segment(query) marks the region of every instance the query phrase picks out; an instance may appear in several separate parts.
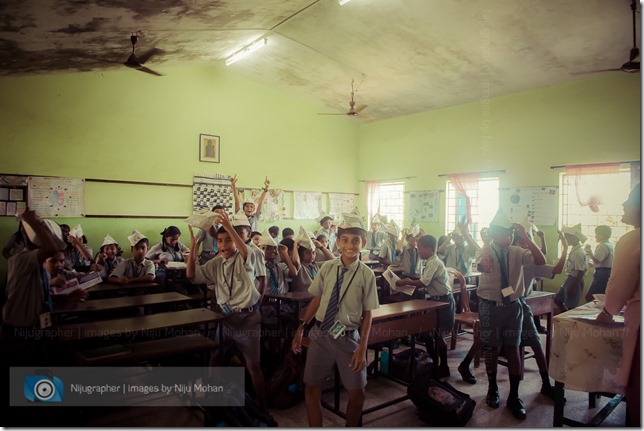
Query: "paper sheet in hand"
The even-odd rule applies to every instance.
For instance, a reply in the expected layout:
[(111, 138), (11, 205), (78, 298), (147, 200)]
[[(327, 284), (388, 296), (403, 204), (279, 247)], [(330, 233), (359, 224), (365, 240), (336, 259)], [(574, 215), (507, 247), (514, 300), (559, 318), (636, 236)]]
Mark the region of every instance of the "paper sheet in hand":
[(86, 289), (102, 282), (100, 274), (96, 270), (89, 273), (67, 281), (64, 286), (56, 286), (52, 287), (53, 293), (56, 294), (69, 294), (79, 289)]
[(383, 272), (383, 276), (387, 281), (391, 287), (394, 291), (403, 293), (410, 296), (415, 292), (415, 286), (396, 286), (396, 282), (401, 279), (390, 269), (388, 269)]
[(187, 266), (185, 262), (167, 262), (165, 266), (169, 269), (186, 269)]
[(213, 212), (206, 212), (201, 214), (195, 214), (190, 216), (185, 219), (185, 222), (192, 226), (196, 227), (202, 230), (206, 231), (215, 224), (217, 218), (217, 214)]

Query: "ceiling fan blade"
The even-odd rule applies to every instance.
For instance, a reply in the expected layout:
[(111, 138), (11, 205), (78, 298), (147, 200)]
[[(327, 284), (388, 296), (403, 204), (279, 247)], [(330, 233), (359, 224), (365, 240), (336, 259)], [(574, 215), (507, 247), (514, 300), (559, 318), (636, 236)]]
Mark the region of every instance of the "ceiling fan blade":
[(372, 116), (361, 114), (356, 114), (355, 116), (358, 118), (372, 120), (376, 119), (377, 118)]
[(353, 110), (353, 112), (358, 113), (359, 113), (367, 107), (369, 105), (361, 105), (359, 106)]
[(140, 66), (142, 67), (137, 68), (137, 70), (147, 73), (157, 76), (163, 76), (163, 75), (144, 66)]
[(623, 70), (620, 68), (613, 68), (609, 69), (599, 69), (581, 72), (571, 72), (571, 75), (584, 75), (596, 73), (610, 72), (614, 71), (618, 71)]
[(138, 58), (139, 62), (142, 64), (146, 63), (151, 57), (155, 55), (164, 53), (164, 51), (155, 47), (139, 55)]

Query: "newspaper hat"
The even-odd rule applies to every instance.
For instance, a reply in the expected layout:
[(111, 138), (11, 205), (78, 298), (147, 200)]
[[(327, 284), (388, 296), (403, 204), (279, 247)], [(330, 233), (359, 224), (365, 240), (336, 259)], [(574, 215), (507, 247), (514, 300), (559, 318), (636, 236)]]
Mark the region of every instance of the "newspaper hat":
[(387, 233), (391, 235), (398, 236), (400, 230), (399, 229), (394, 220), (393, 219), (386, 225), (385, 229)]
[(328, 218), (333, 221), (334, 219), (332, 216), (323, 211), (320, 211), (320, 215), (316, 218), (316, 220), (318, 223), (322, 223), (326, 218)]
[(135, 246), (137, 243), (144, 239), (147, 239), (147, 237), (135, 229), (136, 230), (133, 230), (131, 235), (127, 237), (131, 245), (131, 246)]
[(301, 246), (311, 250), (315, 250), (315, 246), (311, 239), (310, 235), (303, 226), (300, 226), (299, 232), (295, 242)]
[[(43, 222), (46, 227), (54, 237), (55, 246), (57, 250), (63, 250), (68, 246), (63, 239), (62, 231), (59, 225), (55, 221), (48, 219), (44, 219)], [(36, 233), (28, 223), (24, 222), (22, 224), (29, 240), (34, 244), (39, 247), (43, 246), (42, 245), (41, 239), (36, 237)]]
[(581, 224), (577, 224), (577, 225), (571, 227), (569, 226), (564, 226), (562, 230), (563, 234), (569, 234), (578, 238), (581, 243), (584, 243), (587, 239), (587, 237), (582, 233), (581, 228)]
[(259, 241), (259, 245), (278, 247), (278, 244), (266, 229), (262, 234), (260, 239)]
[(408, 227), (407, 233), (413, 236), (417, 236), (420, 232), (420, 227), (417, 223), (415, 224), (409, 228)]
[(372, 218), (371, 223), (376, 224), (376, 223), (379, 224), (383, 223), (381, 221), (380, 215), (376, 213)]
[(247, 217), (243, 211), (244, 210), (239, 210), (233, 217), (231, 221), (232, 226), (235, 227), (242, 226), (251, 227), (250, 223)]
[(104, 239), (102, 245), (101, 243), (101, 247), (108, 245), (112, 245), (113, 244), (118, 246), (118, 244), (116, 240), (108, 234)]
[(205, 211), (192, 215), (188, 217), (184, 220), (187, 224), (198, 228), (202, 230), (202, 231), (206, 231), (215, 224), (219, 214), (209, 211)]
[(533, 232), (538, 232), (538, 229), (535, 224), (531, 222), (528, 216), (526, 216), (521, 223), (528, 237), (532, 239), (533, 235)]
[(490, 226), (495, 226), (500, 227), (506, 229), (512, 229), (513, 225), (511, 221), (505, 213), (503, 209), (499, 208), (496, 213), (494, 217), (490, 223)]
[(78, 238), (82, 238), (84, 234), (80, 224), (76, 224), (70, 231), (70, 234), (73, 235)]
[(363, 218), (359, 214), (351, 213), (343, 213), (342, 216), (343, 217), (342, 222), (338, 227), (343, 229), (356, 228), (366, 231)]

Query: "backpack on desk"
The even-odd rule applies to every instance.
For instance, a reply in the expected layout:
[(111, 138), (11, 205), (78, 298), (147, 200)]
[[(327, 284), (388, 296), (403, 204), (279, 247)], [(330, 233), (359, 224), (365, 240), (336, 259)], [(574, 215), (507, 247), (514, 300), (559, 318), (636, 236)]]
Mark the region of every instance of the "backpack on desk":
[(476, 403), (469, 395), (457, 390), (448, 383), (437, 380), (432, 376), (431, 368), (417, 376), (408, 388), (408, 394), (412, 402), (416, 405), (419, 418), (432, 426), (444, 427), (459, 426), (465, 426), (471, 417)]

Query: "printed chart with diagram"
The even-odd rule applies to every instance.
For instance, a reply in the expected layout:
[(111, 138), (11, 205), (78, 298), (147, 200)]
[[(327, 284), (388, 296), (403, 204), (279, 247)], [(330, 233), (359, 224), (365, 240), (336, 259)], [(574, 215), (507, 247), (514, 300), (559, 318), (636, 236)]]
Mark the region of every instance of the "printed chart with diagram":
[(36, 212), (42, 217), (83, 217), (85, 214), (85, 197), (84, 188), (85, 180), (78, 178), (42, 177), (29, 177), (28, 182), (28, 207)]

